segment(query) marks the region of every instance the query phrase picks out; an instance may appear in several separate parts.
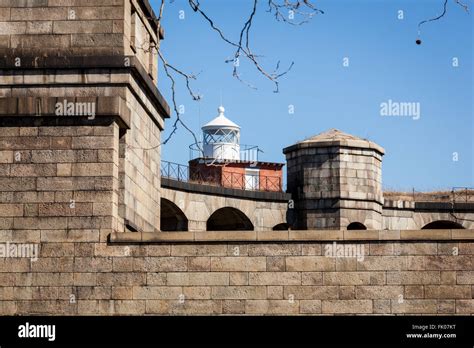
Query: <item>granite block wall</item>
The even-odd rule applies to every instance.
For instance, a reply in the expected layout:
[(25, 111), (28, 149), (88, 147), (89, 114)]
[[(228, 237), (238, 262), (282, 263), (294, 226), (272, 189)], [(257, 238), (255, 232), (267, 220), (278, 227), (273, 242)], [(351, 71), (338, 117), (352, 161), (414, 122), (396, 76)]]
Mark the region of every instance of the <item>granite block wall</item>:
[(5, 0), (0, 3), (0, 55), (11, 54), (18, 56), (127, 56), (136, 55), (151, 77), (156, 81), (158, 60), (156, 49), (159, 45), (159, 30), (154, 22), (147, 19), (154, 16), (147, 0), (104, 0), (100, 1), (86, 0)]
[[(96, 230), (78, 233), (73, 231), (40, 229), (31, 226), (20, 231), (0, 231), (0, 242), (41, 243), (38, 261), (9, 258), (0, 260), (0, 314), (131, 315), (196, 315), (200, 314), (271, 315), (339, 315), (370, 314), (404, 315), (411, 314), (451, 315), (469, 315), (474, 313), (474, 242), (457, 240), (393, 241), (359, 240), (353, 241), (337, 241), (338, 245), (354, 247), (364, 258), (328, 256), (328, 251), (334, 244), (330, 241), (250, 242), (225, 240), (224, 232), (220, 232), (222, 240), (209, 242), (163, 242), (158, 244), (125, 242), (127, 233), (121, 233), (120, 243), (107, 243), (106, 235)], [(183, 238), (187, 238), (188, 231), (182, 233)]]
[(378, 229), (382, 227), (382, 216), (381, 159), (382, 155), (374, 150), (339, 146), (320, 147), (316, 142), (313, 149), (310, 143), (308, 147), (296, 149), (286, 153), (288, 166), (288, 191), (292, 193), (297, 211), (297, 220), (295, 228), (308, 229), (346, 228), (351, 222), (360, 222), (370, 229)]

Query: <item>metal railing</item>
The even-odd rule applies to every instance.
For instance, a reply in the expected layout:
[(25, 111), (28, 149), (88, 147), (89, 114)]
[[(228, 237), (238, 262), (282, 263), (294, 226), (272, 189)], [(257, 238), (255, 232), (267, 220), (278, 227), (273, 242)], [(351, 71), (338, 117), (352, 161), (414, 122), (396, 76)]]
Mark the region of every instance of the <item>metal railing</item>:
[(462, 187), (453, 187), (452, 192), (452, 199), (454, 203), (462, 203), (462, 202), (466, 203), (470, 202), (474, 202), (474, 188)]
[(230, 172), (223, 171), (221, 177), (221, 186), (231, 188), (235, 188), (244, 190), (263, 191), (282, 192), (282, 186), (281, 177), (275, 176), (269, 176), (253, 174), (244, 174), (240, 173)]
[[(254, 162), (258, 162), (259, 153), (264, 152), (256, 145), (250, 145), (240, 144), (240, 150), (239, 157), (241, 161)], [(198, 158), (206, 158), (204, 154), (204, 145), (201, 141), (200, 142), (189, 145), (190, 154), (190, 160)], [(222, 148), (224, 152), (225, 145), (221, 145)], [(216, 157), (220, 157), (218, 153)]]
[(161, 161), (161, 176), (167, 178), (175, 180), (184, 182), (188, 182), (189, 180), (189, 167), (187, 166), (176, 163), (165, 161)]
[(278, 176), (269, 176), (258, 174), (244, 174), (230, 171), (226, 171), (224, 166), (222, 171), (215, 170), (217, 166), (204, 167), (204, 168), (198, 166), (190, 168), (189, 166), (166, 161), (161, 161), (161, 177), (179, 181), (209, 185), (213, 185), (228, 188), (257, 191), (283, 192), (282, 178)]
[(431, 191), (418, 191), (413, 188), (410, 192), (384, 191), (384, 198), (387, 200), (404, 200), (416, 202), (440, 202), (463, 203), (474, 203), (474, 188), (464, 187), (453, 187), (451, 191), (447, 190)]

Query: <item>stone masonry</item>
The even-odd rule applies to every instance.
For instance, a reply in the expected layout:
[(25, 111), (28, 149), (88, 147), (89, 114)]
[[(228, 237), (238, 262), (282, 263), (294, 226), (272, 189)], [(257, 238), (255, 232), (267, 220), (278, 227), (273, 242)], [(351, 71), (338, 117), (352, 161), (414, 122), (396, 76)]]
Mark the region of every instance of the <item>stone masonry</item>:
[[(326, 183), (330, 189), (321, 198), (301, 196), (313, 204), (296, 220), (305, 228), (318, 230), (270, 230), (271, 225), (284, 223), (284, 202), (270, 200), (243, 208), (243, 203), (230, 198), (207, 199), (211, 208), (203, 218), (185, 204), (180, 205), (189, 216), (194, 231), (160, 232), (160, 204), (162, 192), (171, 200), (186, 195), (161, 190), (159, 141), (170, 109), (157, 89), (157, 69), (156, 48), (163, 36), (147, 0), (0, 0), (0, 315), (145, 315), (244, 314), (248, 315), (431, 314), (474, 314), (474, 231), (465, 229), (401, 230), (393, 223), (390, 230), (382, 230), (380, 176), (381, 148), (369, 145), (355, 146), (356, 139), (338, 139), (347, 145), (335, 151), (319, 142), (296, 147), (288, 152), (289, 173), (301, 164), (299, 156), (308, 156), (308, 167), (303, 168), (301, 190), (295, 180), (288, 184), (303, 194), (311, 192), (310, 183), (322, 189)], [(254, 219), (255, 231), (204, 231), (204, 220), (219, 204), (239, 207)], [(389, 204), (391, 215), (404, 220), (409, 228), (412, 208)], [(368, 231), (351, 231), (343, 228), (354, 219), (367, 225)], [(322, 225), (316, 225), (314, 218), (323, 209), (329, 215)], [(37, 247), (39, 254), (24, 254), (31, 247)], [(417, 223), (428, 221), (428, 217), (417, 215)], [(436, 216), (448, 219), (450, 211)], [(321, 166), (325, 157), (329, 167)]]
[[(247, 216), (253, 225), (255, 230), (262, 231), (267, 231), (272, 230), (275, 226), (286, 223), (286, 217), (288, 202), (291, 196), (287, 194), (264, 193), (257, 196), (258, 192), (254, 192), (253, 196), (244, 197), (246, 191), (243, 191), (241, 197), (226, 196), (222, 194), (218, 195), (212, 192), (205, 192), (193, 193), (185, 191), (175, 187), (169, 187), (167, 188), (162, 185), (161, 193), (162, 199), (166, 199), (172, 202), (176, 202), (177, 208), (181, 211), (188, 221), (188, 231), (205, 231), (207, 222), (212, 214), (222, 207), (231, 207), (237, 209)], [(270, 196), (269, 198), (264, 196)]]
[(296, 229), (336, 229), (345, 228), (352, 222), (360, 222), (369, 229), (382, 229), (382, 211), (383, 201), (381, 181), (381, 166), (384, 149), (375, 143), (333, 129), (293, 145), (283, 150), (287, 157), (288, 169), (288, 192), (292, 193), (297, 213), (297, 217), (295, 225)]
[[(465, 241), (466, 236), (455, 230), (442, 230), (427, 235), (426, 231), (393, 232), (375, 231), (342, 231), (280, 232), (221, 232), (117, 233), (111, 236), (111, 244), (107, 244), (98, 232), (67, 233), (63, 231), (35, 230), (21, 233), (2, 231), (0, 241), (41, 243), (40, 258), (35, 262), (25, 259), (6, 259), (0, 261), (0, 314), (128, 315), (155, 314), (165, 315), (190, 314), (288, 314), (292, 315), (375, 314), (474, 314), (474, 242)], [(352, 258), (334, 258), (326, 256), (327, 246), (332, 246), (334, 242), (363, 247), (364, 257), (362, 261)]]
[[(14, 204), (2, 214), (4, 228), (22, 229), (43, 226), (54, 229), (105, 231), (120, 231), (133, 230), (152, 231), (159, 230), (160, 190), (160, 152), (157, 146), (164, 126), (163, 119), (169, 117), (169, 108), (156, 88), (157, 70), (156, 48), (163, 34), (152, 19), (154, 15), (147, 1), (111, 0), (97, 2), (78, 0), (10, 0), (0, 2), (0, 40), (1, 44), (0, 108), (2, 164), (0, 191), (5, 195), (3, 203)], [(58, 114), (57, 103), (71, 106), (73, 113)], [(77, 111), (87, 107), (94, 115), (84, 115)]]

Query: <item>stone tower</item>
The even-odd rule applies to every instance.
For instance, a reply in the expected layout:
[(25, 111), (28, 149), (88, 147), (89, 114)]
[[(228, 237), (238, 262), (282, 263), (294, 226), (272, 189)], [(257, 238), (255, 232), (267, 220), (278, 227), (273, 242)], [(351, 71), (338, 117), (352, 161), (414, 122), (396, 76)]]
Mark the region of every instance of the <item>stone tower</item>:
[(2, 210), (0, 228), (17, 231), (43, 230), (88, 233), (100, 232), (101, 236), (113, 231), (137, 231), (152, 232), (159, 229), (160, 193), (160, 135), (170, 110), (157, 88), (157, 49), (163, 33), (147, 0), (108, 0), (96, 1), (58, 0), (36, 0), (20, 1), (0, 1), (0, 186)]
[(295, 205), (293, 227), (297, 229), (382, 229), (382, 210), (383, 200), (381, 184), (381, 166), (384, 149), (375, 143), (347, 134), (335, 129), (331, 129), (313, 137), (295, 144), (283, 150), (287, 160), (287, 180), (288, 190), (292, 195)]

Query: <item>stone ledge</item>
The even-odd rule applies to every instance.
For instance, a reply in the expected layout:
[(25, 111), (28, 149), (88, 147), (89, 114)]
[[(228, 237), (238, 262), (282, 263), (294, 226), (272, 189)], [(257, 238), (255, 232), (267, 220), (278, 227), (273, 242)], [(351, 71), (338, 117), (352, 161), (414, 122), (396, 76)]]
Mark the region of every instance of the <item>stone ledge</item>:
[[(123, 70), (131, 71), (144, 88), (151, 100), (160, 112), (163, 118), (170, 118), (171, 114), (171, 109), (157, 88), (155, 82), (148, 74), (145, 69), (136, 57), (132, 56), (59, 56), (40, 57), (32, 56), (24, 56), (16, 57), (13, 49), (10, 54), (0, 57), (0, 69), (3, 74), (11, 74), (20, 71), (35, 70), (50, 70), (55, 71), (59, 70), (90, 69), (108, 69), (119, 72)], [(16, 58), (21, 58), (21, 67), (16, 66)]]
[(415, 209), (415, 202), (411, 201), (392, 200), (384, 199), (383, 208), (406, 209), (404, 210), (411, 209), (411, 210)]
[(333, 241), (422, 241), (458, 241), (463, 240), (474, 241), (474, 230), (449, 230), (365, 230), (361, 231), (349, 230), (317, 230), (297, 231), (293, 230), (287, 231), (218, 231), (186, 232), (158, 232), (154, 233), (134, 232), (115, 232), (109, 235), (109, 243), (207, 243), (212, 242), (216, 243), (235, 242), (259, 243), (276, 242), (310, 242)]
[(474, 203), (470, 202), (431, 202), (413, 201), (391, 200), (385, 199), (383, 205), (383, 209), (390, 210), (408, 210), (425, 212), (438, 211), (452, 211), (453, 209), (456, 211), (470, 211), (474, 210)]
[(164, 39), (164, 30), (159, 25), (158, 19), (155, 13), (150, 4), (149, 0), (141, 0), (140, 2), (139, 0), (139, 4), (142, 8), (147, 16), (148, 21), (154, 30), (159, 32), (160, 38), (160, 39)]
[[(95, 113), (94, 117), (103, 117), (116, 116), (119, 121), (119, 125), (123, 128), (130, 129), (131, 110), (128, 107), (125, 100), (120, 97), (105, 97), (101, 96), (99, 97), (12, 97), (0, 98), (0, 118), (4, 117), (21, 118), (23, 123), (26, 124), (25, 118), (30, 117), (36, 118), (43, 117), (52, 117), (65, 119), (68, 118), (76, 118), (79, 116), (71, 116), (57, 115), (55, 108), (56, 103), (70, 102), (75, 103), (95, 103)], [(94, 125), (94, 120), (84, 120), (84, 125)], [(87, 118), (86, 114), (83, 118)]]
[(370, 141), (361, 139), (360, 140), (346, 139), (336, 139), (332, 140), (313, 142), (300, 142), (296, 144), (290, 146), (283, 149), (283, 152), (285, 155), (291, 152), (297, 151), (301, 149), (321, 148), (338, 147), (350, 149), (361, 149), (372, 150), (380, 154), (380, 155), (384, 155), (385, 151), (381, 146)]
[(229, 197), (238, 197), (244, 199), (251, 199), (263, 201), (288, 202), (291, 198), (291, 194), (284, 192), (260, 191), (252, 191), (239, 189), (235, 189), (218, 186), (208, 185), (197, 183), (193, 183), (175, 180), (173, 179), (162, 177), (161, 182), (161, 187), (177, 190), (193, 193), (215, 195)]
[(474, 203), (470, 202), (457, 202), (453, 204), (452, 202), (415, 202), (415, 210), (418, 211), (434, 211), (432, 210), (438, 211), (442, 210), (447, 211), (452, 211), (453, 209), (456, 211), (470, 211), (474, 210)]

